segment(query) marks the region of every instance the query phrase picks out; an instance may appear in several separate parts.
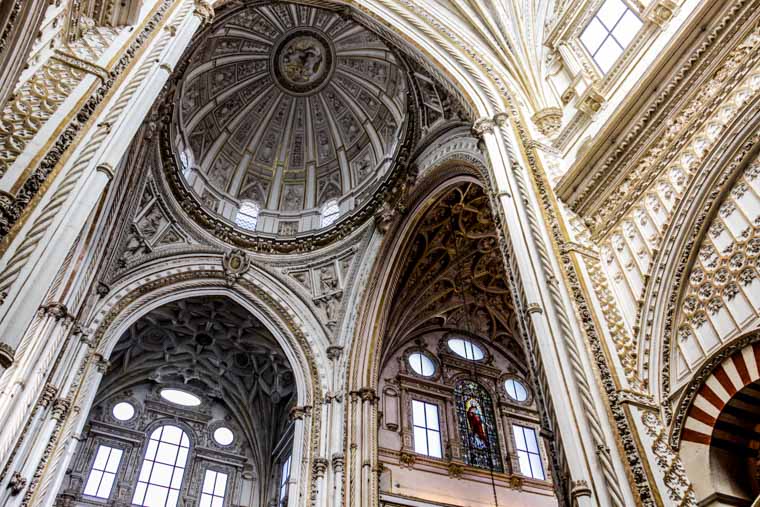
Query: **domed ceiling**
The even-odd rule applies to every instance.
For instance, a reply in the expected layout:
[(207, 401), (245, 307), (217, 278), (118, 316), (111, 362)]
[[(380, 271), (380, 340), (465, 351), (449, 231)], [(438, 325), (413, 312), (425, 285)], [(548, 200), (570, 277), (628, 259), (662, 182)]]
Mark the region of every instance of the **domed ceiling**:
[(399, 60), (381, 39), (350, 18), (331, 11), (303, 5), (280, 3), (243, 7), (219, 16), (194, 49), (182, 79), (174, 120), (176, 137), (174, 144), (186, 184), (207, 210), (233, 224), (243, 202), (252, 200), (260, 209), (255, 232), (291, 235), (323, 227), (321, 212), (327, 202), (337, 201), (342, 217), (365, 202), (388, 172), (407, 129), (407, 75)]

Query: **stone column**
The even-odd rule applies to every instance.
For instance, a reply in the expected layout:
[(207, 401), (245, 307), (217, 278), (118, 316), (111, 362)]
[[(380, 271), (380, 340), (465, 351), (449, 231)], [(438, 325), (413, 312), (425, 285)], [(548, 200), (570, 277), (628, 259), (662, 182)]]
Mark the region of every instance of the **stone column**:
[(614, 464), (610, 452), (610, 429), (601, 415), (605, 413), (599, 403), (599, 392), (594, 392), (587, 372), (593, 371), (588, 357), (584, 357), (583, 336), (572, 324), (569, 315), (575, 311), (559, 282), (560, 269), (549, 249), (546, 224), (542, 220), (541, 210), (525, 170), (509, 148), (517, 143), (506, 112), (492, 118), (477, 121), (474, 130), (480, 137), (491, 164), (491, 184), (504, 227), (501, 232), (512, 246), (525, 297), (529, 330), (535, 340), (542, 374), (548, 377), (547, 385), (555, 417), (571, 476), (567, 480), (594, 485), (594, 490), (573, 499), (580, 506), (603, 505), (623, 506), (633, 502), (620, 461)]

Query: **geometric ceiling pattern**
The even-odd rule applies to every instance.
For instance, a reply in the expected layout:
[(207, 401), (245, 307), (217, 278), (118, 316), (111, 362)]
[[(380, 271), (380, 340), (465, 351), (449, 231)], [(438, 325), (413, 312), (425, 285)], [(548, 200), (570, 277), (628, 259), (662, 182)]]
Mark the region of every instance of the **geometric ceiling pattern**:
[(422, 218), (405, 253), (399, 286), (394, 294), (384, 350), (391, 354), (409, 340), (427, 332), (444, 329), (471, 333), (493, 344), (519, 365), (526, 365), (519, 324), (514, 307), (487, 195), (478, 184), (464, 183), (452, 188), (437, 200)]
[[(242, 200), (254, 200), (265, 214), (268, 210), (280, 217), (298, 217), (306, 210), (318, 210), (327, 200), (338, 199), (343, 211), (353, 208), (357, 199), (388, 171), (406, 123), (406, 73), (384, 41), (355, 21), (331, 11), (303, 5), (276, 3), (259, 6), (247, 6), (218, 17), (192, 54), (181, 85), (176, 118), (179, 139), (174, 143), (189, 185), (203, 204), (218, 214), (227, 206), (237, 208)], [(300, 222), (299, 231), (313, 228)]]
[(289, 410), (295, 399), (295, 383), (292, 368), (279, 344), (269, 330), (247, 310), (230, 299), (220, 296), (205, 296), (183, 299), (166, 304), (149, 312), (132, 325), (120, 339), (110, 357), (110, 367), (100, 386), (99, 394), (103, 399), (147, 381), (170, 386), (191, 386), (225, 405), (243, 430), (260, 467), (269, 461), (273, 447), (287, 427)]

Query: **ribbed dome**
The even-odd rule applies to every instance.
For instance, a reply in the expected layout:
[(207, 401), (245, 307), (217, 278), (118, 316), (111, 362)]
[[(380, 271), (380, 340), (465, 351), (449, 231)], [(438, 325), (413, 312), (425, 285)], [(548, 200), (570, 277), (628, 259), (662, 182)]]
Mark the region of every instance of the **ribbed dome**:
[(239, 9), (217, 19), (193, 54), (181, 85), (175, 144), (186, 181), (206, 209), (235, 223), (239, 210), (255, 204), (259, 209), (256, 231), (290, 235), (323, 227), (321, 211), (326, 203), (337, 203), (342, 216), (364, 201), (388, 169), (406, 126), (406, 74), (384, 42), (355, 21), (330, 11), (302, 5), (279, 3)]

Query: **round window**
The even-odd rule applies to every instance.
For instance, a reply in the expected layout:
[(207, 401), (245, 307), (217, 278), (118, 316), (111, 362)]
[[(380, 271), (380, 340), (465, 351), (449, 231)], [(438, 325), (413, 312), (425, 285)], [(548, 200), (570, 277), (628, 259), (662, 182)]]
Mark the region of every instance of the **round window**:
[(410, 366), (415, 373), (422, 376), (429, 377), (433, 375), (435, 371), (435, 366), (432, 360), (426, 355), (420, 352), (415, 352), (409, 355), (408, 360)]
[(230, 445), (234, 440), (234, 434), (229, 428), (225, 427), (219, 427), (214, 431), (213, 436), (214, 440), (220, 445), (225, 446)]
[(135, 413), (135, 410), (133, 405), (127, 402), (120, 402), (113, 406), (112, 413), (115, 418), (120, 421), (126, 421), (132, 419)]
[(177, 389), (162, 389), (160, 392), (161, 397), (170, 402), (175, 404), (194, 407), (201, 404), (200, 398), (188, 392)]
[(515, 401), (522, 402), (526, 401), (528, 397), (528, 392), (526, 386), (520, 381), (514, 378), (510, 378), (505, 381), (505, 389), (507, 394), (511, 399)]
[(463, 358), (470, 360), (479, 360), (483, 359), (485, 355), (483, 350), (480, 347), (469, 340), (464, 338), (452, 338), (448, 340), (448, 347), (456, 354)]

